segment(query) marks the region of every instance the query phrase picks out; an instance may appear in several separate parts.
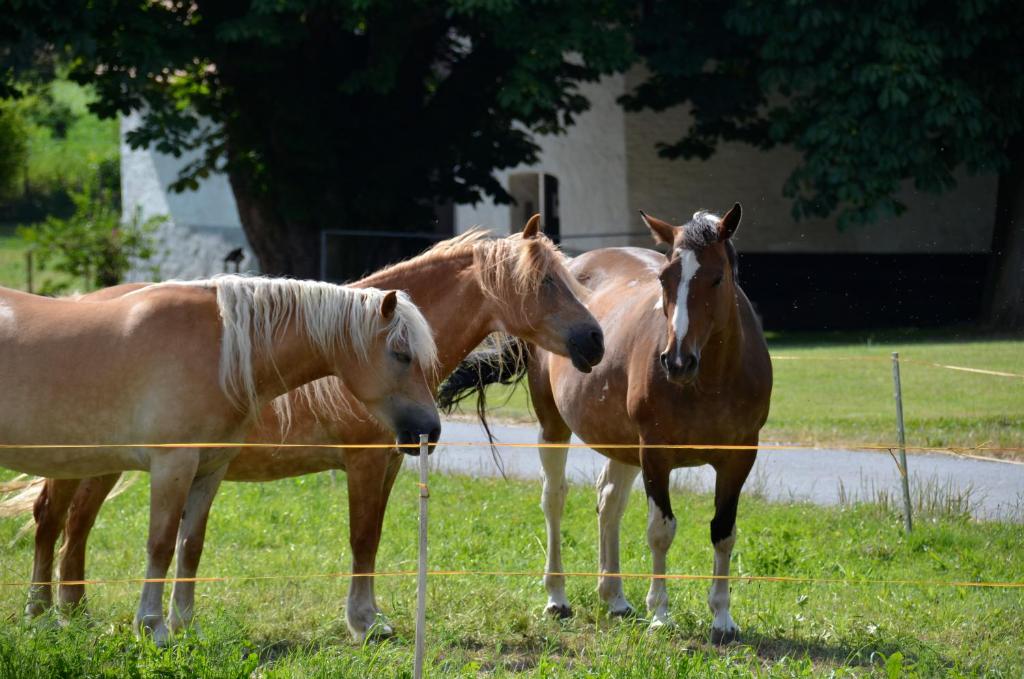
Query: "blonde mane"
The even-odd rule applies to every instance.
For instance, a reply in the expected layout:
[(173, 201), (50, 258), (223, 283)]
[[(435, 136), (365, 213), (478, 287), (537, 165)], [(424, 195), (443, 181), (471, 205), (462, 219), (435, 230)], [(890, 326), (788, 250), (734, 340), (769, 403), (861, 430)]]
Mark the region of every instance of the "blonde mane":
[[(385, 322), (379, 311), (385, 292), (374, 288), (357, 289), (324, 282), (224, 274), (208, 279), (189, 281), (169, 281), (155, 285), (189, 285), (215, 290), (223, 328), (219, 374), (221, 388), (236, 406), (255, 415), (260, 411), (253, 370), (254, 358), (273, 356), (273, 344), (289, 322), (294, 321), (303, 331), (314, 350), (326, 359), (339, 352), (350, 351), (361, 360), (368, 360), (371, 349), (382, 333), (389, 349), (404, 344), (425, 372), (433, 371), (438, 358), (431, 329), (423, 316), (405, 293), (399, 292), (395, 313)], [(316, 380), (303, 394), (312, 407), (328, 412), (344, 404), (340, 380)], [(274, 405), (284, 424), (290, 421), (290, 407), (288, 399), (274, 399)]]

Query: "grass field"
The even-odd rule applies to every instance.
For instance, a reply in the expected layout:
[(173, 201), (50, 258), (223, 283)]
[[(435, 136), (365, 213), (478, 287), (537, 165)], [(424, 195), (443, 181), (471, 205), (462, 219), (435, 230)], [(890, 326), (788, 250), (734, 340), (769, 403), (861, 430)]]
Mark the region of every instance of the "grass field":
[[(944, 369), (925, 364), (938, 363), (1024, 374), (1024, 340), (957, 339), (955, 333), (890, 332), (874, 335), (860, 333), (824, 334), (770, 334), (769, 343), (774, 360), (774, 385), (770, 415), (761, 440), (839, 445), (846, 443), (890, 443), (896, 439), (892, 375), (890, 353), (900, 351), (906, 433), (908, 445), (937, 446), (974, 446), (988, 442), (997, 446), (1024, 447), (1024, 378), (1007, 378)], [(525, 388), (494, 387), (488, 401), (496, 406), (495, 417), (521, 421), (533, 419)]]
[[(707, 582), (669, 582), (676, 628), (651, 635), (643, 622), (607, 619), (590, 578), (570, 579), (568, 588), (577, 616), (561, 624), (543, 616), (544, 592), (537, 577), (436, 577), (429, 582), (427, 676), (640, 677), (725, 676), (1020, 676), (1024, 661), (1024, 590), (743, 582), (733, 584), (733, 614), (743, 630), (744, 642), (721, 649), (708, 645)], [(286, 577), (348, 570), (345, 486), (318, 475), (268, 484), (225, 484), (214, 508), (201, 575), (287, 576), (283, 579), (200, 584), (198, 605), (202, 636), (183, 636), (163, 652), (131, 639), (130, 623), (139, 590), (137, 584), (94, 586), (90, 593), (93, 626), (78, 618), (60, 630), (29, 626), (20, 619), (25, 593), (22, 587), (0, 587), (0, 677), (220, 677), (409, 676), (415, 602), (414, 577), (380, 579), (377, 593), (399, 636), (386, 643), (357, 646), (350, 641), (342, 618), (346, 579)], [(799, 575), (853, 580), (895, 578), (986, 581), (1019, 580), (1024, 572), (1024, 526), (970, 522), (958, 517), (920, 517), (910, 538), (902, 534), (900, 517), (872, 505), (837, 508), (769, 504), (748, 495), (741, 503), (733, 572), (744, 575)], [(536, 484), (437, 476), (431, 482), (431, 568), (536, 571), (543, 566), (543, 523)], [(90, 544), (90, 577), (138, 577), (143, 570), (147, 485), (140, 482), (104, 509)], [(670, 572), (708, 574), (712, 557), (707, 535), (711, 497), (681, 493), (673, 498), (681, 524), (670, 557)], [(402, 473), (386, 521), (379, 571), (415, 570), (417, 491), (413, 475)], [(596, 531), (592, 489), (575, 487), (570, 492), (563, 529), (566, 569), (583, 572), (596, 567)], [(647, 572), (645, 502), (633, 500), (623, 523), (623, 570)], [(11, 544), (19, 522), (0, 522), (0, 582), (25, 580), (31, 561), (31, 541), (23, 537)], [(629, 579), (625, 590), (634, 604), (642, 605), (648, 582)]]

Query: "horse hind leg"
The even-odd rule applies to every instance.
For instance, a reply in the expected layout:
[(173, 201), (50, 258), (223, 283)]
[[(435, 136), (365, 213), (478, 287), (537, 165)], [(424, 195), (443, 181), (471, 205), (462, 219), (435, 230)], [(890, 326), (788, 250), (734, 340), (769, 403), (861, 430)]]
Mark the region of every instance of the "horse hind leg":
[(86, 546), (89, 535), (104, 501), (118, 481), (120, 474), (109, 474), (103, 476), (86, 479), (81, 482), (71, 502), (64, 529), (64, 542), (60, 551), (59, 568), (60, 575), (59, 602), (60, 607), (65, 610), (84, 610), (85, 585), (80, 583), (85, 579)]
[(620, 531), (621, 523), (635, 479), (640, 472), (639, 468), (609, 459), (597, 482), (597, 508), (599, 528), (599, 566), (600, 574), (598, 588), (601, 599), (606, 603), (610, 615), (622, 617), (635, 615), (635, 610), (625, 596), (621, 577), (604, 575), (620, 572)]
[(46, 479), (33, 507), (33, 515), (36, 523), (32, 579), (25, 611), (27, 617), (32, 618), (40, 615), (52, 606), (52, 585), (55, 545), (62, 531), (66, 514), (79, 484), (78, 479)]
[(754, 461), (754, 455), (745, 455), (730, 450), (728, 462), (716, 468), (715, 514), (710, 524), (711, 540), (714, 550), (714, 579), (709, 590), (708, 603), (714, 618), (712, 623), (711, 642), (717, 644), (728, 644), (738, 639), (739, 629), (730, 613), (730, 596), (729, 579), (731, 554), (736, 541), (735, 522), (740, 493)]

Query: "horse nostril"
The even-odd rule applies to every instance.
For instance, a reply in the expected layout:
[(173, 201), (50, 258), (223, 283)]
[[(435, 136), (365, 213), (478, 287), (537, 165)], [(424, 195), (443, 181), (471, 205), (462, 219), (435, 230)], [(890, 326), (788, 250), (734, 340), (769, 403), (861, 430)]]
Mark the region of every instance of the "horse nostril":
[(662, 367), (667, 370), (669, 369), (669, 357), (667, 353), (662, 353), (659, 357)]
[(697, 369), (698, 359), (695, 354), (687, 354), (684, 359), (682, 367), (684, 371), (689, 372), (693, 372)]

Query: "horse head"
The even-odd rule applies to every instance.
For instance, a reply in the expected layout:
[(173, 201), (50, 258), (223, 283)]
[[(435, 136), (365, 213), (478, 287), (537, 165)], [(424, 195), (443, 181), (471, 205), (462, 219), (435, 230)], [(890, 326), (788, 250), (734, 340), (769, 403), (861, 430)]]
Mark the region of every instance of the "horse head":
[(702, 351), (714, 337), (726, 329), (733, 316), (736, 303), (736, 251), (730, 240), (741, 220), (741, 206), (738, 202), (722, 218), (705, 211), (696, 212), (687, 224), (676, 226), (640, 212), (656, 242), (668, 245), (667, 261), (658, 274), (662, 290), (661, 306), (667, 322), (667, 345), (658, 359), (667, 377), (673, 384), (688, 385), (694, 383), (698, 376)]

